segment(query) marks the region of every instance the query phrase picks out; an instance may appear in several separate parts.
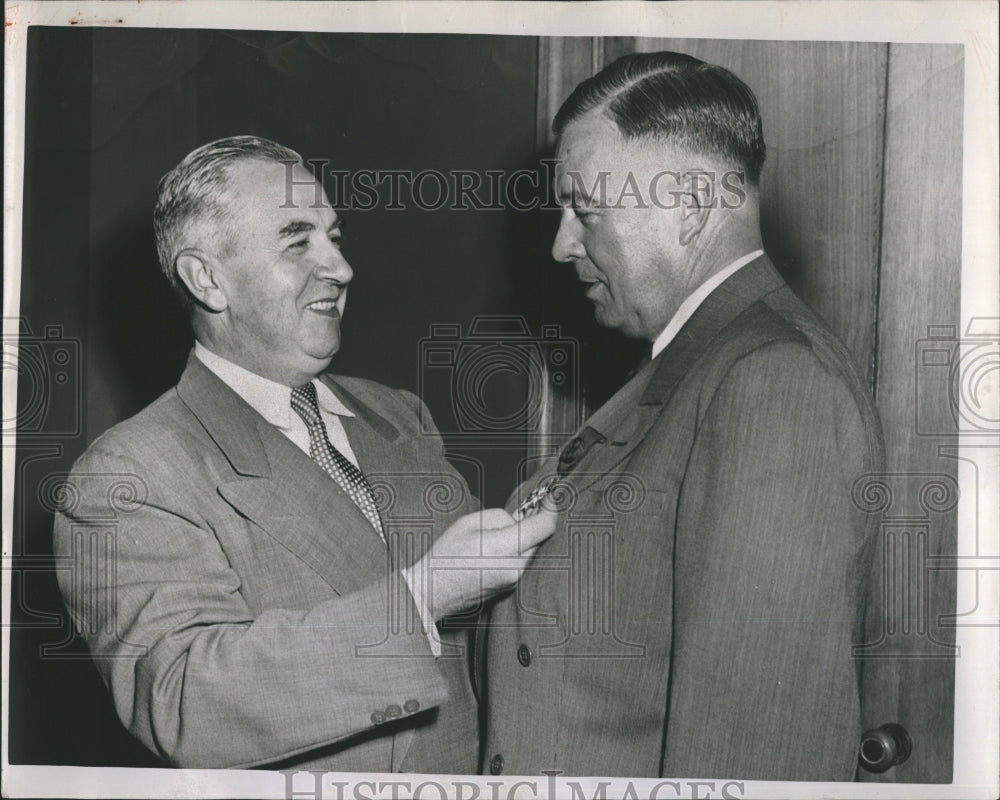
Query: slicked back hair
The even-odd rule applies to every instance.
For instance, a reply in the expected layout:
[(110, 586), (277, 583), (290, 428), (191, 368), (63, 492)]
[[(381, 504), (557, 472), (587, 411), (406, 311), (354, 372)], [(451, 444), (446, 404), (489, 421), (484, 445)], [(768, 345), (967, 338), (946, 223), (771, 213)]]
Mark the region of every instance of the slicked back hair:
[(558, 138), (570, 123), (595, 108), (603, 108), (606, 116), (614, 122), (626, 140), (649, 139), (677, 144), (696, 153), (719, 157), (743, 170), (748, 184), (758, 185), (766, 153), (758, 104), (751, 89), (731, 72), (688, 55), (666, 51), (626, 55), (616, 60), (594, 76), (580, 83), (560, 108), (554, 120), (553, 131)]
[(228, 186), (228, 171), (235, 163), (251, 160), (260, 160), (281, 163), (302, 163), (301, 156), (293, 150), (272, 141), (254, 136), (243, 135), (220, 139), (204, 145), (191, 152), (159, 181), (154, 216), (155, 241), (161, 269), (174, 290), (187, 301), (187, 293), (176, 272), (175, 263), (177, 255), (185, 245), (191, 225), (209, 222), (224, 228), (226, 222), (226, 193)]

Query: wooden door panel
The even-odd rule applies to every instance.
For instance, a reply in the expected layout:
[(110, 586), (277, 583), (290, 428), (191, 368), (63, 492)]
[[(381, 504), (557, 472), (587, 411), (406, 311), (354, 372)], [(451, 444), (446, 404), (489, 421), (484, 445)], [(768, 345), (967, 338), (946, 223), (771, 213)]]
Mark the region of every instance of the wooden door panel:
[(957, 461), (939, 453), (940, 447), (956, 441), (948, 381), (939, 379), (946, 365), (923, 364), (926, 347), (945, 352), (955, 344), (960, 332), (963, 64), (962, 47), (892, 44), (889, 51), (886, 142), (876, 384), (877, 400), (886, 437), (888, 504), (884, 510), (880, 558), (873, 591), (885, 600), (873, 608), (869, 619), (870, 647), (865, 650), (864, 715), (869, 726), (895, 720), (908, 730), (913, 740), (913, 754), (907, 762), (869, 780), (911, 782), (951, 781), (954, 713), (954, 632), (940, 617), (955, 613), (955, 570), (935, 568), (936, 560), (956, 553)]

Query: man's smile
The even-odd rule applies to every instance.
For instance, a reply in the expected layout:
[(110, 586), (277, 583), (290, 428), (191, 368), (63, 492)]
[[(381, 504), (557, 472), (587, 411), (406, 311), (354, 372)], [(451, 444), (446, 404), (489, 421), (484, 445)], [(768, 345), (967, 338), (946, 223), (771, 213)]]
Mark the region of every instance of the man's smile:
[(339, 316), (339, 312), (336, 299), (321, 299), (310, 302), (305, 306), (306, 310), (316, 313), (331, 316)]

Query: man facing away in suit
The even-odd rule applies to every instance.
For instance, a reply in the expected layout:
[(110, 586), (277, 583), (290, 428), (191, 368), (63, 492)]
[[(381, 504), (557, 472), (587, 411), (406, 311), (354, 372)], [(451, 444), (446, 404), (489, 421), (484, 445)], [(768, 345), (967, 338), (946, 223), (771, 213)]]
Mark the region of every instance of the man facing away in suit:
[(554, 119), (558, 139), (556, 189), (562, 213), (552, 255), (575, 269), (601, 325), (651, 342), (651, 360), (515, 493), (511, 504), (536, 504), (541, 495), (561, 511), (555, 534), (541, 546), (514, 593), (495, 602), (486, 634), (487, 726), (483, 769), (494, 774), (536, 774), (549, 769), (572, 775), (850, 781), (854, 775), (860, 734), (859, 687), (850, 644), (861, 641), (865, 580), (872, 556), (873, 524), (851, 501), (854, 480), (881, 467), (882, 437), (871, 398), (841, 343), (788, 288), (762, 251), (758, 183), (765, 154), (759, 110), (752, 91), (730, 72), (678, 53), (626, 55), (577, 87)]
[(277, 766), (346, 771), (475, 772), (478, 753), (477, 713), (458, 632), (436, 631), (435, 621), (469, 608), (515, 580), (535, 547), (554, 527), (547, 513), (515, 521), (500, 508), (478, 512), (463, 479), (443, 458), (440, 436), (427, 434), (415, 396), (367, 381), (323, 374), (340, 345), (340, 321), (353, 271), (341, 249), (341, 221), (297, 153), (267, 140), (246, 136), (215, 141), (190, 153), (160, 184), (154, 219), (161, 265), (188, 308), (197, 344), (176, 387), (96, 440), (75, 466), (55, 526), (55, 553), (73, 560), (74, 568), (60, 575), (66, 606), (86, 639), (124, 725), (151, 750), (174, 766), (223, 768)]

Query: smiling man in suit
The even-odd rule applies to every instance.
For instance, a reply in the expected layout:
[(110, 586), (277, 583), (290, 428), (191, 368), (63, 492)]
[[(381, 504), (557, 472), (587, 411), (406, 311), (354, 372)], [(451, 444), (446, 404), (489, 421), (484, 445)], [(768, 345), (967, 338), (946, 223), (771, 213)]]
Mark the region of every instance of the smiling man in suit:
[(760, 116), (753, 92), (732, 73), (683, 54), (656, 53), (625, 56), (576, 88), (554, 119), (558, 138), (556, 186), (562, 213), (552, 255), (575, 269), (600, 324), (651, 343), (650, 359), (562, 450), (516, 492), (513, 504), (546, 496), (561, 511), (555, 534), (542, 545), (513, 594), (496, 601), (487, 633), (487, 725), (484, 770), (496, 774), (537, 774), (543, 770), (591, 776), (657, 776), (778, 780), (850, 780), (855, 773), (860, 730), (859, 687), (850, 645), (859, 642), (875, 525), (851, 502), (854, 480), (881, 467), (881, 434), (871, 398), (840, 341), (788, 288), (761, 249), (758, 182), (766, 154)]
[[(60, 576), (66, 605), (87, 641), (123, 724), (155, 754), (182, 768), (279, 766), (342, 771), (473, 773), (478, 751), (477, 715), (459, 632), (434, 625), (516, 580), (533, 547), (553, 529), (553, 518), (539, 514), (517, 523), (503, 510), (477, 511), (466, 484), (443, 457), (441, 438), (422, 431), (416, 397), (371, 382), (323, 373), (340, 347), (340, 321), (353, 271), (341, 249), (341, 221), (297, 153), (267, 140), (246, 136), (215, 141), (192, 152), (160, 182), (154, 219), (161, 266), (189, 310), (196, 343), (178, 385), (141, 412), (99, 437), (75, 465), (55, 527), (55, 551), (75, 564)], [(471, 560), (465, 570), (435, 568), (457, 556), (500, 556)]]

